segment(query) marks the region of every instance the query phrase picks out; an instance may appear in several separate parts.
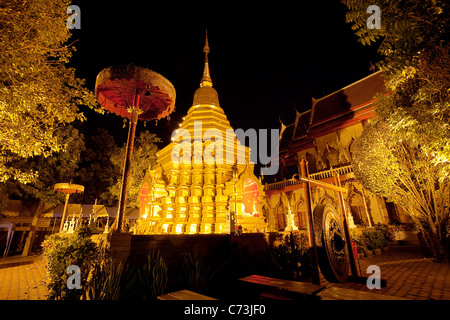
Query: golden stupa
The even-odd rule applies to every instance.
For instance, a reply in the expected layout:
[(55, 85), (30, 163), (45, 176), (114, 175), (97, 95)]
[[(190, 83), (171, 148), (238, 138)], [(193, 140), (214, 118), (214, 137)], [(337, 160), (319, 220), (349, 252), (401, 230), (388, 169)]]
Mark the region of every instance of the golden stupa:
[(200, 86), (195, 93), (192, 105), (179, 127), (172, 135), (172, 142), (157, 153), (158, 158), (157, 165), (147, 171), (142, 185), (140, 197), (140, 215), (134, 232), (138, 234), (182, 234), (235, 233), (236, 229), (246, 232), (261, 232), (266, 230), (265, 218), (262, 213), (262, 207), (265, 197), (262, 185), (254, 173), (254, 164), (249, 161), (250, 149), (240, 143), (223, 110), (220, 106), (217, 92), (213, 87), (209, 69), (208, 55), (210, 51), (207, 36), (204, 48), (205, 58), (203, 75)]

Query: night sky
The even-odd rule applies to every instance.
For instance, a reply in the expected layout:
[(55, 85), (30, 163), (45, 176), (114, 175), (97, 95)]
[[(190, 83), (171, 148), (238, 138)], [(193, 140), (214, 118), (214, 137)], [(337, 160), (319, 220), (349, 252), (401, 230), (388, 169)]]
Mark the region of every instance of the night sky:
[[(117, 2), (97, 1), (73, 1), (81, 10), (81, 30), (71, 30), (76, 51), (69, 65), (76, 68), (78, 76), (85, 79), (87, 87), (93, 91), (97, 74), (103, 69), (112, 65), (132, 64), (156, 71), (171, 81), (176, 90), (176, 110), (169, 120), (160, 120), (156, 127), (154, 123), (138, 124), (138, 132), (144, 129), (157, 133), (164, 141), (160, 148), (170, 141), (170, 135), (192, 104), (193, 96), (202, 76), (204, 58), (203, 49), (207, 28), (210, 48), (209, 60), (214, 89), (218, 91), (220, 104), (234, 129), (263, 128), (279, 128), (279, 116), (286, 125), (295, 120), (295, 108), (300, 111), (310, 108), (311, 96), (319, 98), (370, 74), (369, 67), (380, 59), (376, 52), (377, 46), (365, 47), (359, 43), (350, 25), (345, 23), (346, 7), (338, 1), (285, 2), (279, 1), (249, 3), (216, 2), (194, 3), (190, 1), (129, 1)], [(98, 115), (85, 109), (88, 120), (86, 125), (90, 128), (105, 127), (121, 142), (126, 140), (127, 129), (123, 128), (123, 119), (112, 114)]]

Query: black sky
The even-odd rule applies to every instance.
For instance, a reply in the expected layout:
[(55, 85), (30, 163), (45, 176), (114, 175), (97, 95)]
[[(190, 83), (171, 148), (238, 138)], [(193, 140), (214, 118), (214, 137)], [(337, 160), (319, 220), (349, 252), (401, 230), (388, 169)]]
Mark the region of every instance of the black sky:
[[(94, 90), (95, 77), (102, 69), (112, 65), (131, 64), (151, 69), (161, 74), (171, 81), (177, 91), (176, 110), (171, 116), (171, 120), (161, 120), (158, 125), (147, 123), (146, 129), (157, 133), (167, 143), (172, 132), (191, 106), (194, 93), (199, 86), (202, 73), (204, 56), (202, 51), (207, 28), (211, 51), (209, 56), (211, 75), (214, 87), (218, 91), (220, 103), (234, 129), (263, 128), (279, 128), (279, 116), (286, 124), (294, 122), (295, 116), (294, 107), (300, 111), (310, 108), (310, 96), (319, 98), (370, 74), (370, 65), (379, 59), (375, 47), (365, 47), (359, 44), (349, 24), (345, 23), (346, 8), (338, 1), (278, 1), (249, 3), (245, 2), (181, 2), (131, 1), (116, 2), (95, 0), (97, 1), (73, 1), (81, 10), (81, 30), (71, 30), (76, 49), (71, 65), (76, 68), (78, 76), (85, 79), (89, 89)], [(114, 115), (100, 116), (87, 111), (89, 128), (105, 127), (121, 141), (126, 139), (127, 130), (122, 128), (122, 119)], [(138, 131), (144, 129), (142, 122), (138, 127)]]

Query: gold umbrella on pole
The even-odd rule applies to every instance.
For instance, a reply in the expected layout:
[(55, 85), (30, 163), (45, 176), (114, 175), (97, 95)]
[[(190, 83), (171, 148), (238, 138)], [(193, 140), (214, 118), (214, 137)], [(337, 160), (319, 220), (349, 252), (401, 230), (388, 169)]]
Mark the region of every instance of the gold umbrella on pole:
[(171, 83), (163, 76), (151, 70), (131, 65), (126, 66), (112, 66), (104, 69), (97, 75), (95, 89), (95, 95), (100, 105), (105, 109), (122, 117), (130, 119), (130, 123), (127, 142), (127, 146), (123, 168), (121, 192), (118, 211), (115, 222), (117, 233), (123, 232), (123, 221), (126, 208), (127, 190), (136, 128), (138, 120), (147, 121), (160, 119), (169, 116), (170, 113), (174, 111), (176, 94), (175, 89)]
[(68, 204), (70, 194), (79, 193), (85, 192), (84, 191), (84, 186), (76, 184), (68, 183), (57, 183), (59, 184), (55, 184), (54, 189), (56, 191), (62, 192), (66, 194), (65, 204), (59, 232), (61, 232), (63, 227), (64, 220), (66, 215)]

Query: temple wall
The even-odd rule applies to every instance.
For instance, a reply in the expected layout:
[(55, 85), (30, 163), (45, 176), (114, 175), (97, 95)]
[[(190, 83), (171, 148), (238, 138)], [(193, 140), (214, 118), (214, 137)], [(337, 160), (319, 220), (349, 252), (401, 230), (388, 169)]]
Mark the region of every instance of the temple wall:
[[(264, 192), (261, 184), (253, 172), (254, 164), (237, 163), (209, 163), (205, 162), (197, 163), (193, 157), (191, 163), (173, 163), (165, 152), (173, 146), (169, 145), (161, 151), (158, 162), (154, 169), (147, 171), (141, 191), (141, 210), (142, 214), (139, 221), (139, 229), (138, 234), (218, 234), (235, 232), (234, 227), (240, 226), (244, 232), (263, 232), (267, 230), (262, 211), (264, 200)], [(250, 180), (257, 188), (248, 193), (255, 193), (253, 208), (249, 209), (249, 203), (245, 201), (243, 193), (245, 186)], [(230, 224), (230, 214), (234, 216), (234, 225)], [(249, 148), (244, 146), (247, 156), (246, 160), (248, 161)], [(246, 204), (248, 211), (243, 211)], [(140, 226), (146, 224), (145, 229)], [(192, 144), (199, 143), (195, 140)], [(149, 223), (154, 223), (150, 228)]]
[(243, 234), (238, 237), (234, 237), (224, 234), (220, 235), (214, 234), (180, 235), (133, 235), (128, 233), (116, 234), (108, 235), (108, 240), (110, 244), (111, 254), (115, 263), (119, 263), (123, 257), (132, 265), (141, 265), (145, 260), (147, 255), (154, 250), (159, 250), (161, 254), (165, 259), (170, 273), (176, 275), (179, 265), (179, 257), (181, 253), (189, 252), (214, 263), (218, 261), (225, 261), (234, 251), (244, 252), (248, 258), (257, 259), (262, 249), (266, 248), (273, 245), (277, 234), (273, 233), (253, 233)]
[[(354, 173), (349, 173), (342, 176), (341, 185), (349, 191), (343, 195), (347, 212), (347, 217), (350, 213), (354, 224), (366, 226), (379, 224), (388, 224), (390, 221), (387, 209), (384, 200), (365, 189), (358, 181), (354, 180)], [(281, 231), (288, 226), (288, 211), (286, 200), (283, 200), (282, 193), (286, 194), (290, 207), (295, 225), (298, 229), (303, 229), (307, 228), (307, 213), (304, 198), (304, 192), (301, 185), (297, 185), (293, 187), (278, 189), (268, 193), (266, 201), (265, 209), (268, 225), (267, 230), (274, 231)], [(339, 204), (336, 192), (319, 187), (311, 186), (311, 198), (312, 208), (319, 204), (331, 204), (339, 212)], [(332, 183), (328, 178), (326, 182)]]
[[(337, 127), (334, 131), (315, 137), (313, 132), (311, 135), (314, 144), (307, 144), (311, 147), (296, 151), (296, 156), (297, 162), (295, 167), (291, 162), (288, 169), (283, 167), (284, 179), (291, 179), (294, 172), (300, 173), (300, 163), (301, 159), (307, 159), (309, 174), (320, 173), (325, 173), (333, 168), (342, 168), (350, 165), (351, 161), (352, 143), (362, 134), (363, 126), (361, 123), (356, 123), (345, 127)], [(390, 221), (387, 209), (383, 199), (378, 197), (367, 190), (356, 180), (353, 173), (350, 168), (345, 174), (341, 175), (341, 181), (342, 187), (351, 188), (351, 192), (344, 194), (347, 210), (347, 215), (351, 212), (356, 224), (365, 225), (381, 223), (386, 225)], [(331, 204), (338, 210), (339, 206), (335, 192), (312, 186), (311, 191), (311, 200), (313, 208), (318, 204), (325, 203)], [(287, 209), (282, 208), (280, 193), (272, 192), (267, 200), (272, 218), (272, 229), (280, 229), (280, 212)], [(302, 227), (302, 214), (297, 213), (307, 210), (295, 201), (291, 204), (295, 210), (295, 222), (298, 227)], [(319, 174), (312, 177), (328, 183), (334, 183), (331, 174)], [(287, 193), (292, 193), (293, 198), (299, 198), (304, 194), (300, 185), (296, 190), (289, 189)], [(278, 192), (285, 191), (280, 189)]]

